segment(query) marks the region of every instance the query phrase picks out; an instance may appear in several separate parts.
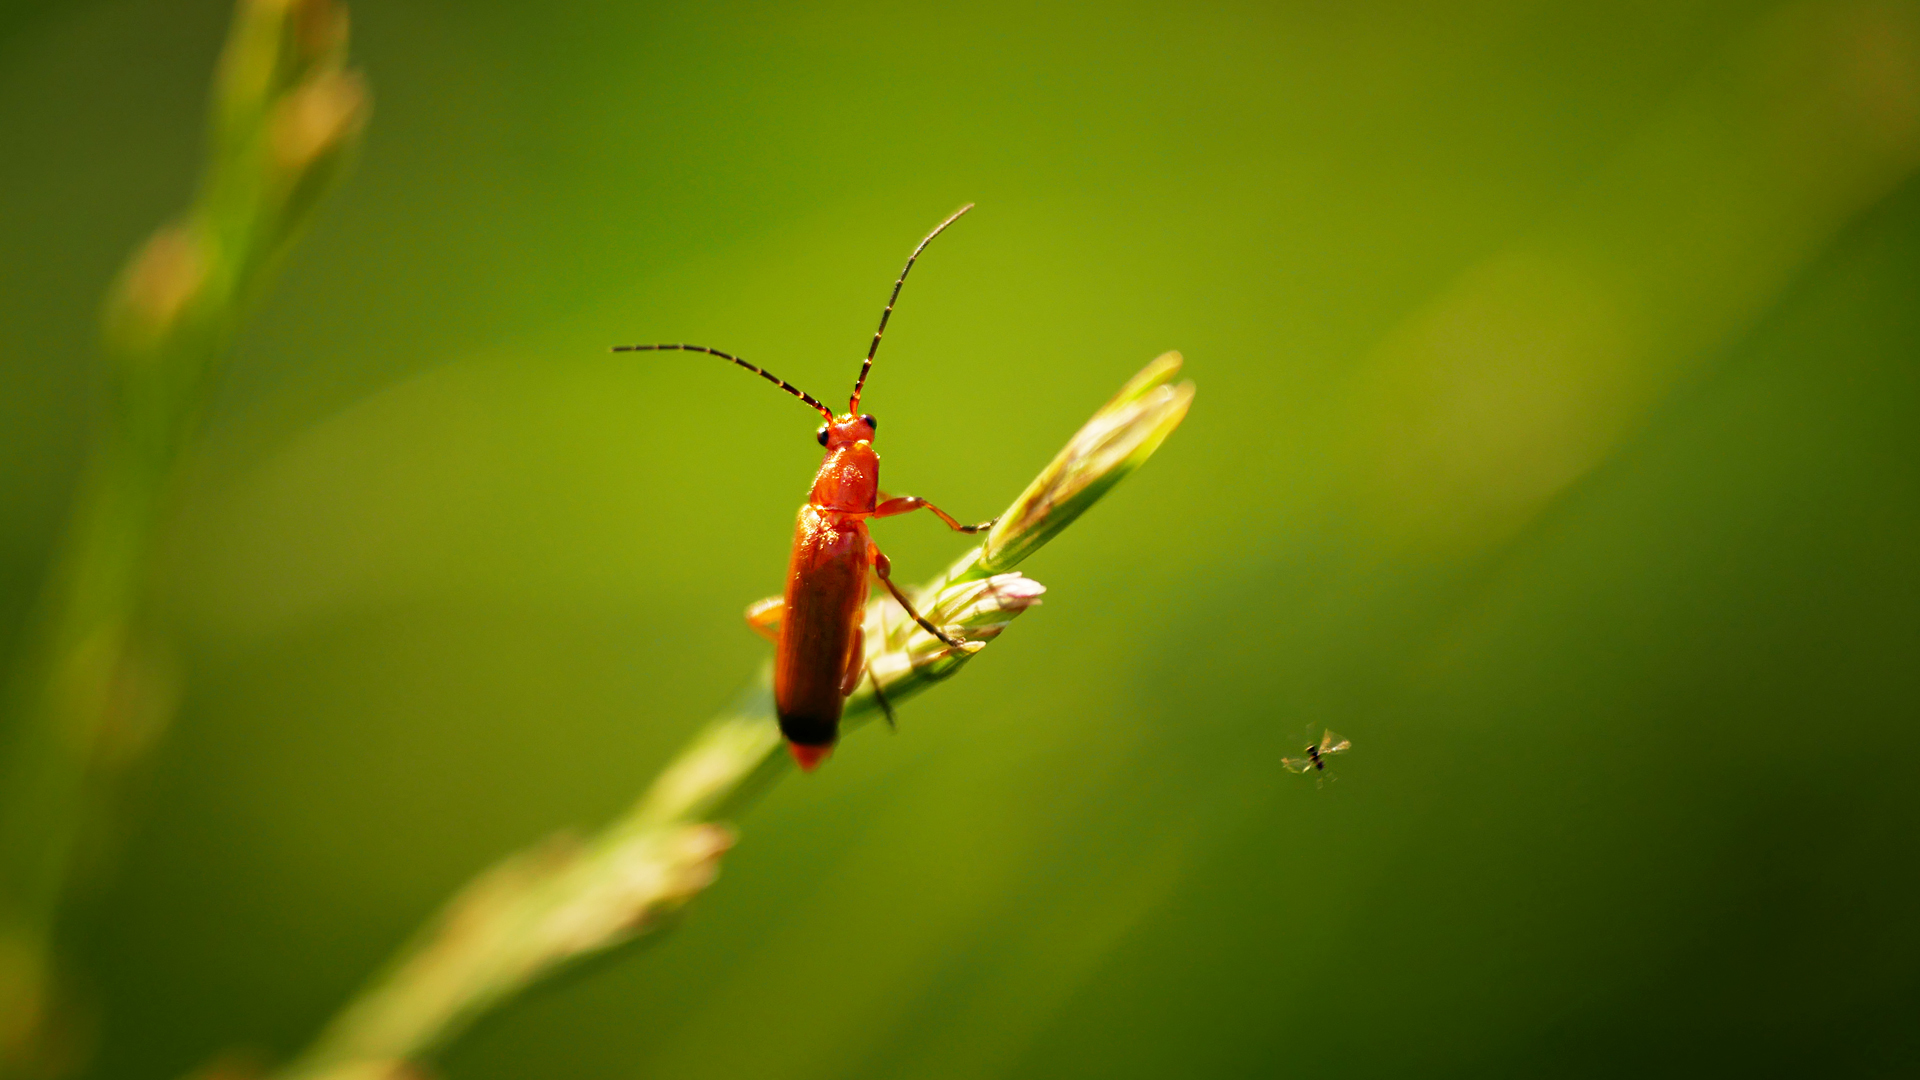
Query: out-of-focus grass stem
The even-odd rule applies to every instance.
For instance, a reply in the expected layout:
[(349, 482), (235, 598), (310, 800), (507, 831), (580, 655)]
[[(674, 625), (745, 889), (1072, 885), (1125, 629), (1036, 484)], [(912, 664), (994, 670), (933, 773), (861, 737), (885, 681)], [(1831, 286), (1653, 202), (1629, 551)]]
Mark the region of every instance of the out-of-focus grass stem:
[(88, 834), (99, 827), (116, 779), (165, 730), (180, 681), (151, 610), (154, 549), (170, 507), (183, 452), (195, 435), (208, 390), (243, 317), (358, 145), (369, 101), (359, 77), (345, 68), (347, 13), (331, 0), (241, 0), (215, 78), (206, 164), (195, 201), (180, 221), (162, 228), (134, 255), (110, 291), (104, 311), (104, 357), (85, 465), (68, 526), (42, 595), (34, 635), (7, 682), (0, 766), (0, 1076), (58, 1070), (60, 1023), (54, 1006), (51, 938)]

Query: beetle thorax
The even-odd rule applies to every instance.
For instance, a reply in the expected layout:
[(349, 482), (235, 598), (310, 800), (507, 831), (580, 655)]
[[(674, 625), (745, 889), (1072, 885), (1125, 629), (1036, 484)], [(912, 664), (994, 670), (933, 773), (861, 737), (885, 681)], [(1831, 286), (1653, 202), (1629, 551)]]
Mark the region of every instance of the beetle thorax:
[(827, 510), (858, 513), (867, 513), (874, 509), (878, 488), (878, 456), (869, 441), (863, 439), (854, 443), (830, 448), (823, 460), (815, 479), (809, 501), (813, 506)]
[(822, 509), (858, 513), (870, 512), (874, 507), (878, 489), (878, 456), (872, 447), (876, 423), (871, 415), (856, 415), (850, 413), (837, 416), (821, 428), (819, 441), (828, 449), (811, 490), (810, 503)]

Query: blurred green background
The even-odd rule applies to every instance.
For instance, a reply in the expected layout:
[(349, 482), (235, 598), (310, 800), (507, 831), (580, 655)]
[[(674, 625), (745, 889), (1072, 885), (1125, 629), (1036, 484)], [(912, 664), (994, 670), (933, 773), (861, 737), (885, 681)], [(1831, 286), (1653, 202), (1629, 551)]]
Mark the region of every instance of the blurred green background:
[[(673, 935), (544, 988), (474, 1031), (438, 1063), (450, 1077), (1339, 1076), (1908, 1073), (1920, 1069), (1920, 566), (1920, 11), (1913, 3), (1318, 3), (1203, 7), (529, 4), (359, 0), (352, 49), (377, 98), (363, 157), (240, 340), (168, 539), (164, 601), (191, 673), (184, 707), (66, 920), (67, 955), (98, 1015), (89, 1076), (172, 1077), (235, 1045), (286, 1055), (454, 888), (506, 850), (614, 815), (766, 656), (739, 611), (779, 587), (792, 518), (818, 456), (804, 409), (704, 357), (611, 357), (612, 342), (686, 340), (740, 352), (829, 400), (845, 391), (903, 255), (944, 213), (979, 202), (914, 271), (870, 384), (889, 486), (976, 518), (1001, 508), (1095, 406), (1156, 352), (1183, 349), (1200, 394), (1185, 428), (1105, 505), (1024, 568), (1051, 592), (962, 678), (904, 709), (898, 737), (863, 730), (818, 775), (789, 778), (747, 816), (722, 878)], [(98, 300), (127, 253), (189, 198), (227, 5), (219, 0), (11, 3), (0, 22), (0, 649), (15, 650), (79, 466)], [(931, 575), (965, 544), (911, 517), (875, 526), (905, 580)], [(1355, 741), (1331, 785), (1285, 774), (1278, 761), (1328, 724)]]

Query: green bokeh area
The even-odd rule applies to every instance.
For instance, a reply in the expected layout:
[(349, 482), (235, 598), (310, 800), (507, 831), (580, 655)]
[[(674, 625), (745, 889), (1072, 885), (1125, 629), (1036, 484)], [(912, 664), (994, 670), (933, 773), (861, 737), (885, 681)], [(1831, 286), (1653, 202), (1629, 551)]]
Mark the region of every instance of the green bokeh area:
[[(437, 1062), (451, 1078), (1621, 1075), (1911, 1075), (1920, 1068), (1920, 199), (1920, 16), (1913, 3), (1311, 4), (1133, 8), (444, 3), (358, 0), (352, 50), (376, 97), (364, 153), (238, 344), (168, 536), (164, 602), (190, 676), (183, 708), (68, 913), (66, 957), (97, 1012), (90, 1076), (173, 1077), (234, 1046), (290, 1054), (455, 887), (508, 850), (611, 818), (765, 659), (739, 611), (779, 587), (793, 518), (818, 456), (805, 410), (704, 356), (611, 356), (616, 341), (691, 341), (739, 352), (833, 402), (845, 391), (903, 255), (942, 214), (979, 201), (914, 270), (869, 387), (889, 486), (978, 519), (1005, 505), (1094, 407), (1160, 350), (1182, 349), (1199, 397), (1157, 459), (1024, 568), (1051, 591), (957, 680), (849, 739), (820, 773), (789, 777), (747, 815), (721, 878), (671, 934), (578, 971), (492, 1017)], [(0, 646), (13, 650), (78, 467), (99, 297), (127, 252), (189, 199), (226, 6), (209, 0), (13, 4), (0, 30)], [(915, 516), (874, 526), (903, 579), (931, 576), (965, 543)], [(1286, 774), (1279, 762), (1327, 725), (1354, 740), (1333, 784)]]

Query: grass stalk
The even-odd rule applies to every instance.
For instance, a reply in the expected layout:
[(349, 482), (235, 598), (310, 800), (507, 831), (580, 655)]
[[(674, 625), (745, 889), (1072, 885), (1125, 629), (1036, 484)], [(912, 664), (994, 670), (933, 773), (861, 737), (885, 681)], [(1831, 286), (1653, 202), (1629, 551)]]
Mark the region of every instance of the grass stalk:
[[(793, 766), (783, 747), (771, 700), (770, 675), (764, 671), (737, 703), (706, 726), (624, 814), (586, 841), (560, 839), (512, 856), (467, 885), (331, 1022), (309, 1048), (275, 1075), (280, 1080), (370, 1080), (414, 1076), (420, 1062), (458, 1037), (474, 1020), (570, 963), (626, 944), (658, 929), (713, 881), (721, 857), (737, 839), (730, 820)], [(871, 601), (866, 616), (872, 675), (847, 702), (844, 727), (855, 730), (880, 712), (872, 681), (896, 704), (952, 676), (1045, 591), (1012, 568), (1057, 534), (1151, 455), (1185, 416), (1193, 394), (1192, 383), (1173, 384), (1182, 358), (1169, 352), (1148, 365), (1084, 426), (1010, 507), (984, 539), (936, 579), (917, 590), (916, 603), (930, 620), (968, 638), (964, 647), (952, 649), (918, 628), (887, 596)]]

